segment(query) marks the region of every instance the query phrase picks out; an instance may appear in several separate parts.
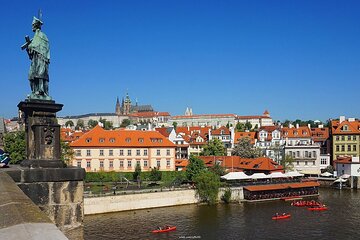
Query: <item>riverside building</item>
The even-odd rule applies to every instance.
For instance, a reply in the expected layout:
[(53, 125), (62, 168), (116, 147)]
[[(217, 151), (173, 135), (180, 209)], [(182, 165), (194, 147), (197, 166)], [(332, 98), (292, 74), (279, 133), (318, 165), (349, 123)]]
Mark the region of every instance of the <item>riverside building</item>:
[(134, 172), (135, 168), (138, 163), (141, 167), (142, 171), (148, 171), (155, 167), (162, 171), (175, 171), (175, 153), (176, 145), (158, 132), (154, 131), (122, 130), (104, 130), (101, 126), (96, 126), (91, 130), (72, 142), (70, 146), (73, 150), (75, 155), (71, 165), (84, 168), (88, 172), (107, 171), (130, 172)]

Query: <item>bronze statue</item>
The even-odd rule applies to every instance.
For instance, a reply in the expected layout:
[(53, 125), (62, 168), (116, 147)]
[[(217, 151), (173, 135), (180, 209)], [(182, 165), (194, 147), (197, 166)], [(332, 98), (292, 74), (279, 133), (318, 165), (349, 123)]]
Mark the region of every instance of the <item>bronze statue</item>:
[(32, 93), (28, 97), (29, 99), (44, 100), (51, 100), (48, 88), (49, 76), (48, 72), (50, 60), (50, 53), (49, 42), (47, 36), (41, 31), (41, 27), (43, 23), (40, 18), (41, 18), (40, 13), (38, 18), (34, 17), (32, 24), (32, 31), (35, 33), (33, 39), (30, 39), (29, 36), (25, 37), (26, 42), (21, 48), (23, 51), (25, 48), (31, 61), (31, 64), (28, 77), (29, 79)]

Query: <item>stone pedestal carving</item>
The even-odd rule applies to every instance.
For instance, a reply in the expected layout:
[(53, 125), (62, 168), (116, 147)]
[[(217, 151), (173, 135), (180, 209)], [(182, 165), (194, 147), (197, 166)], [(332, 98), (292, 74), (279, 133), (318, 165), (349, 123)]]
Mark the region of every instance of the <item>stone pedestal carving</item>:
[(63, 105), (61, 104), (57, 104), (53, 101), (35, 100), (27, 100), (19, 103), (18, 107), (24, 114), (26, 137), (26, 141), (27, 145), (26, 150), (27, 159), (21, 162), (21, 166), (27, 166), (35, 168), (40, 167), (46, 168), (59, 167), (64, 167), (63, 163), (60, 159), (60, 127), (56, 119), (56, 113), (62, 109)]

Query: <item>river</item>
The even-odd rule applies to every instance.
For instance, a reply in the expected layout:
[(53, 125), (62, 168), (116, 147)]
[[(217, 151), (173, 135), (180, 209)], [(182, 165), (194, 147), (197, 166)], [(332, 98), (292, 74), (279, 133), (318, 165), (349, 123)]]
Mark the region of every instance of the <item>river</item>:
[[(84, 236), (86, 240), (97, 239), (124, 239), (129, 240), (136, 239), (197, 239), (210, 240), (256, 239), (355, 239), (359, 238), (358, 230), (360, 217), (360, 191), (352, 190), (320, 189), (320, 195), (318, 199), (329, 207), (329, 211), (317, 212), (308, 211), (305, 207), (291, 207), (290, 202), (276, 201), (258, 203), (230, 204), (219, 204), (215, 206), (199, 205), (188, 205), (164, 208), (150, 209), (106, 214), (86, 216), (84, 223)], [(154, 234), (149, 231), (160, 225), (177, 225), (177, 230), (168, 233)], [(277, 212), (289, 212), (292, 216), (288, 219), (274, 221), (270, 218)]]

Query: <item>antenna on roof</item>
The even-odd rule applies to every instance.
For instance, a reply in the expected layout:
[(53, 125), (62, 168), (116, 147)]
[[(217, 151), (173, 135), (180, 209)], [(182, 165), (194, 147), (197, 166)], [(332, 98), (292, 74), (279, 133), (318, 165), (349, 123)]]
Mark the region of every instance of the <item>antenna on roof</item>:
[(41, 20), (42, 20), (42, 12), (40, 8), (38, 11), (38, 19)]

